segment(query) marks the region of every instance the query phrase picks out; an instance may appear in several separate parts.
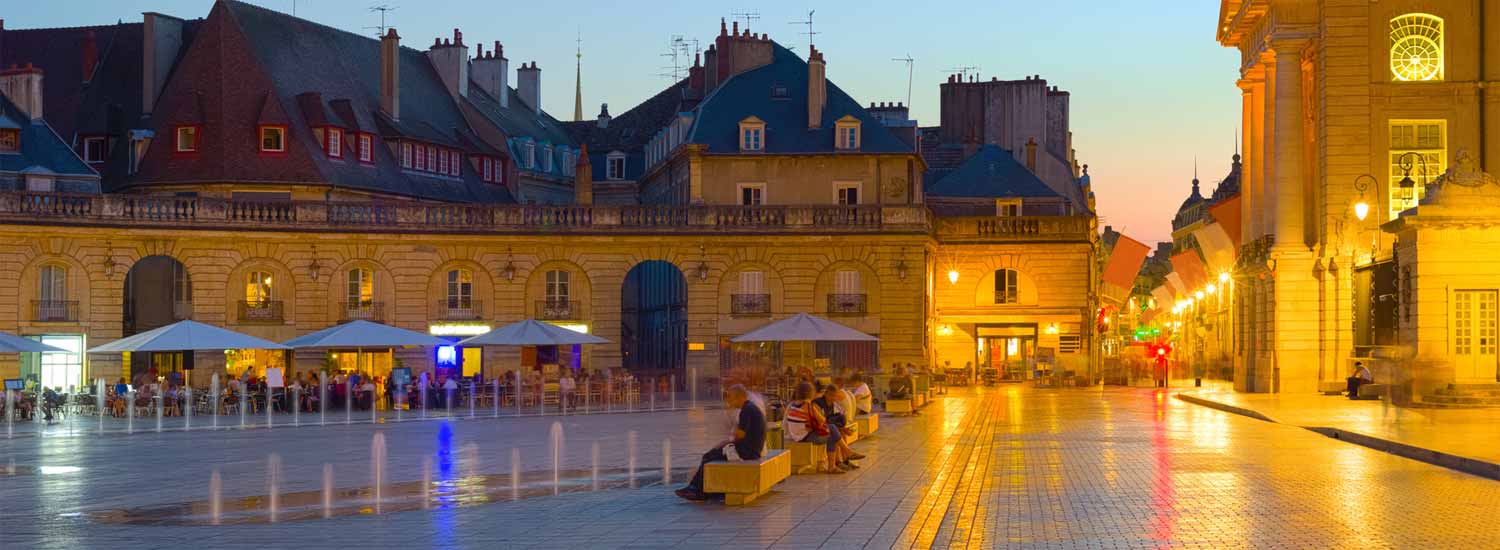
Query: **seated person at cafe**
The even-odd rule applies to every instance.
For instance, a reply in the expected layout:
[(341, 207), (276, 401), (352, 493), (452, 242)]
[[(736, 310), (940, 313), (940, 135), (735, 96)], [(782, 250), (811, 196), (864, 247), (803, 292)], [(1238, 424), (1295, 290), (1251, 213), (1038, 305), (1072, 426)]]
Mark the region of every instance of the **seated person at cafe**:
[(830, 424), (820, 408), (814, 402), (815, 389), (810, 382), (802, 382), (795, 390), (794, 399), (788, 406), (783, 426), (786, 437), (796, 442), (825, 444), (827, 463), (822, 471), (826, 474), (842, 474), (855, 467), (847, 465), (847, 458), (840, 444), (841, 434), (837, 427)]
[(705, 500), (709, 497), (703, 491), (704, 463), (734, 460), (756, 460), (761, 458), (764, 450), (766, 434), (766, 420), (762, 411), (749, 397), (748, 392), (744, 386), (736, 384), (725, 390), (724, 401), (729, 410), (739, 410), (739, 417), (731, 439), (719, 442), (715, 447), (704, 454), (696, 472), (687, 486), (676, 491), (676, 495), (684, 499), (698, 501)]
[(822, 395), (813, 400), (813, 404), (817, 407), (826, 419), (830, 427), (835, 429), (838, 435), (836, 438), (840, 452), (844, 458), (840, 464), (850, 469), (859, 467), (849, 461), (864, 459), (863, 455), (852, 450), (848, 443), (848, 436), (854, 433), (855, 427), (852, 417), (844, 411), (843, 398), (845, 394), (836, 382), (824, 386)]
[(861, 370), (856, 372), (850, 383), (853, 387), (851, 392), (853, 396), (855, 405), (855, 411), (857, 415), (865, 415), (870, 414), (872, 410), (873, 394), (870, 387), (866, 382), (865, 373)]

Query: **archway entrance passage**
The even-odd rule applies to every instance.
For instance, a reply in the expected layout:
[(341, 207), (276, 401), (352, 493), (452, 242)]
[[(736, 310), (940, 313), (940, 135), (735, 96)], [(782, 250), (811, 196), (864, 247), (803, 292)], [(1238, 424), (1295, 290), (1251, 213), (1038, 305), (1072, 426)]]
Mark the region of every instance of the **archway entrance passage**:
[(623, 366), (635, 374), (650, 376), (665, 376), (683, 373), (686, 363), (687, 341), (687, 284), (683, 273), (672, 263), (660, 260), (650, 260), (638, 264), (629, 271), (623, 283), (621, 292), (622, 322), (621, 346)]
[[(128, 336), (162, 327), (178, 321), (191, 318), (192, 306), (192, 289), (191, 280), (186, 268), (180, 261), (166, 255), (152, 255), (137, 261), (126, 274), (124, 287), (123, 336)], [(175, 372), (182, 374), (192, 369), (192, 353), (131, 353), (125, 368), (132, 384), (145, 383), (144, 377), (154, 372), (160, 378)]]

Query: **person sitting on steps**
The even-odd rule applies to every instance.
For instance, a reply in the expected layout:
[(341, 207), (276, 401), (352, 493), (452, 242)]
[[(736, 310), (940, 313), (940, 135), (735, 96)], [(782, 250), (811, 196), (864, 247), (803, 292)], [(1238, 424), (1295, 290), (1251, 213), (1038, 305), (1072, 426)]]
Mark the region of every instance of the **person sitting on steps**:
[(1346, 379), (1347, 385), (1347, 395), (1349, 399), (1358, 399), (1359, 395), (1359, 388), (1363, 385), (1373, 383), (1373, 377), (1369, 369), (1365, 367), (1363, 362), (1355, 362), (1353, 375)]

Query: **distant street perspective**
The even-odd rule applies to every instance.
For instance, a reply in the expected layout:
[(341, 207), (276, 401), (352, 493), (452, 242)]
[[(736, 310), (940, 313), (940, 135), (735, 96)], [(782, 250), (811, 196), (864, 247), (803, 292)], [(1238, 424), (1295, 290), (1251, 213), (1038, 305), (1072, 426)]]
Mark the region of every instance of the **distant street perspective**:
[(0, 15), (0, 548), (64, 548), (1500, 548), (1500, 179), (1500, 0), (1252, 0), (1059, 3), (1049, 7), (962, 0), (938, 8), (873, 0), (855, 6), (485, 2), (481, 0), (55, 0), (7, 6)]

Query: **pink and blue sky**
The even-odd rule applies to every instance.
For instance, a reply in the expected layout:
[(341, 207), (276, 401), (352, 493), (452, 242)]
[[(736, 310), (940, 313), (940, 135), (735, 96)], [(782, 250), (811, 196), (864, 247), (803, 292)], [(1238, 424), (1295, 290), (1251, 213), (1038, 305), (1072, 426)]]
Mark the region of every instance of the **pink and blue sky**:
[[(1227, 172), (1239, 117), (1238, 54), (1215, 43), (1213, 35), (1218, 3), (1195, 0), (1124, 2), (1113, 0), (1053, 0), (1045, 3), (1004, 0), (925, 2), (872, 0), (855, 3), (763, 1), (739, 4), (661, 0), (642, 2), (579, 0), (567, 2), (503, 2), (483, 0), (253, 0), (258, 4), (298, 16), (354, 32), (373, 33), (381, 18), (368, 8), (382, 4), (394, 7), (386, 23), (397, 27), (407, 45), (421, 47), (459, 27), (469, 43), (501, 40), (512, 63), (536, 61), (543, 70), (543, 106), (557, 118), (569, 121), (573, 111), (575, 37), (582, 32), (584, 116), (592, 117), (605, 102), (618, 114), (667, 85), (672, 59), (664, 55), (674, 34), (707, 45), (717, 32), (719, 19), (737, 12), (758, 11), (749, 28), (805, 53), (807, 25), (792, 24), (814, 9), (815, 42), (828, 58), (828, 76), (862, 103), (906, 100), (907, 66), (891, 58), (914, 57), (912, 113), (924, 126), (938, 123), (938, 86), (955, 67), (978, 67), (982, 78), (1018, 79), (1035, 73), (1071, 92), (1074, 141), (1081, 162), (1089, 164), (1102, 221), (1146, 243), (1169, 239), (1171, 216), (1189, 190), (1196, 157), (1206, 195)], [(3, 15), (6, 28), (76, 26), (140, 20), (141, 12), (154, 11), (186, 18), (206, 17), (211, 0), (51, 0), (10, 4)]]

